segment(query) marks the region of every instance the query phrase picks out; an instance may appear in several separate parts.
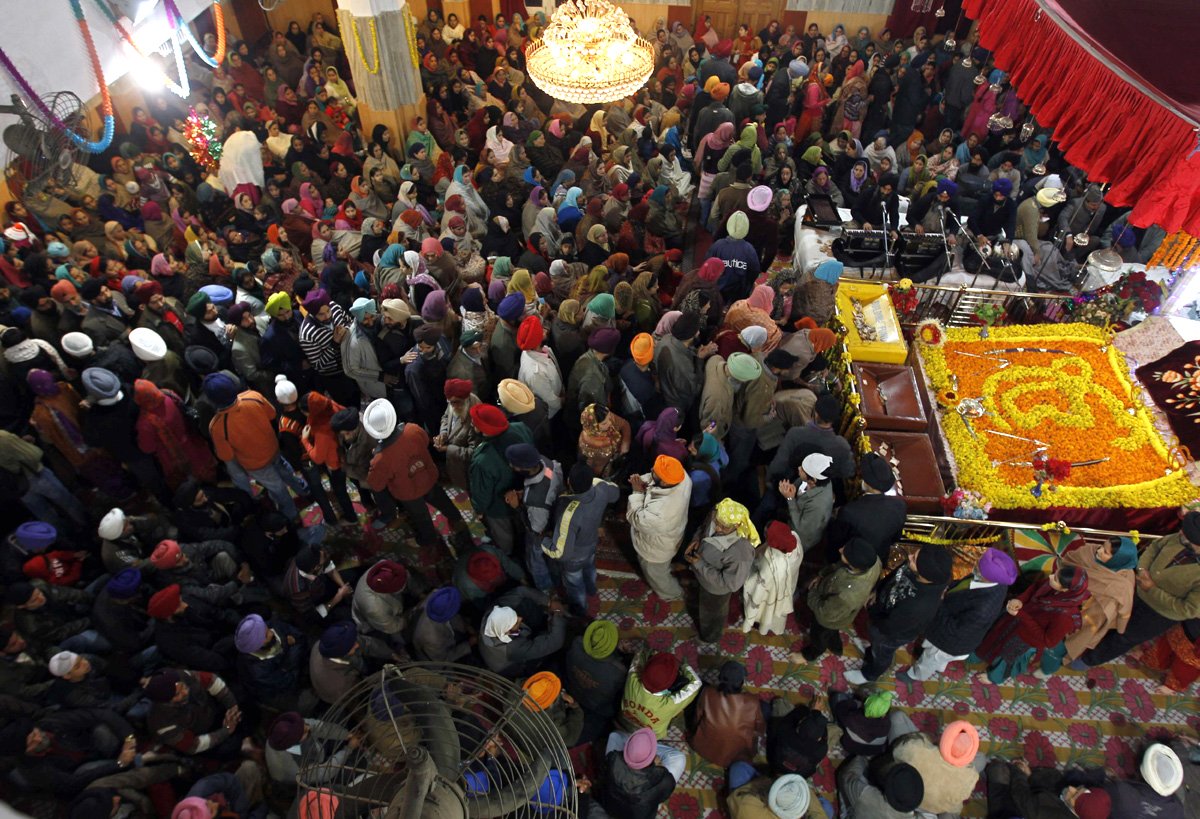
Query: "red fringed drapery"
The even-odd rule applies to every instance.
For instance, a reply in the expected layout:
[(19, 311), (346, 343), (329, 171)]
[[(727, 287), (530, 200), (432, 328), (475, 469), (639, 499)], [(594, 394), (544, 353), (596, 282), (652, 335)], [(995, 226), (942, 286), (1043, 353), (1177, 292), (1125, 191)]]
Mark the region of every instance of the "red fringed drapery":
[[(1071, 36), (1044, 7), (1056, 11), (1054, 0), (965, 0), (966, 13), (980, 22), (980, 44), (994, 52), (996, 65), (1007, 71), (1022, 101), (1029, 105), (1039, 122), (1052, 128), (1054, 138), (1070, 163), (1086, 171), (1091, 179), (1112, 184), (1105, 198), (1115, 206), (1133, 206), (1131, 221), (1140, 227), (1158, 223), (1170, 233), (1181, 229), (1200, 236), (1200, 154), (1195, 153), (1198, 138), (1192, 125), (1132, 85)], [(1104, 59), (1117, 65), (1122, 63), (1105, 51)], [(1175, 22), (1186, 28), (1187, 15)]]

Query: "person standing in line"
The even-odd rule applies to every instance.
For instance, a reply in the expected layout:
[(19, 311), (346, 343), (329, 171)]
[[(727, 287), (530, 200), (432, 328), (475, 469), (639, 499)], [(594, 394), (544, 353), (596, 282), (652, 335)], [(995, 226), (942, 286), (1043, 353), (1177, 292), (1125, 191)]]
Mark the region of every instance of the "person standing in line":
[(671, 572), (671, 564), (683, 540), (686, 527), (692, 483), (690, 478), (678, 460), (669, 456), (658, 456), (650, 474), (631, 476), (629, 480), (632, 490), (629, 498), (626, 518), (630, 525), (631, 538), (643, 575), (650, 587), (662, 600), (669, 602), (683, 598), (683, 590)]
[(702, 642), (715, 643), (723, 633), (727, 622), (731, 595), (741, 590), (752, 569), (756, 548), (761, 541), (745, 506), (727, 498), (718, 503), (708, 525), (702, 529), (703, 534), (686, 549), (684, 556), (696, 575), (699, 587), (698, 616), (698, 635)]

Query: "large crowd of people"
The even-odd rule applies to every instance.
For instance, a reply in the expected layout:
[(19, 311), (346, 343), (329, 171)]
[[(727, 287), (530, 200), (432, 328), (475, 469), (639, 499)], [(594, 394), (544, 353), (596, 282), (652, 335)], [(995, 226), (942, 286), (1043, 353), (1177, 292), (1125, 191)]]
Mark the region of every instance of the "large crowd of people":
[[(900, 227), (899, 196), (913, 231), (944, 231), (942, 208), (964, 216), (978, 238), (1020, 240), (1040, 286), (1066, 288), (1081, 234), (1134, 259), (1162, 237), (1126, 224), (1034, 128), (997, 127), (993, 113), (1022, 122), (1017, 93), (974, 43), (946, 49), (942, 36), (768, 28), (721, 39), (708, 22), (655, 30), (656, 73), (631, 99), (585, 108), (550, 99), (526, 78), (522, 44), (546, 23), (543, 15), (463, 21), (431, 11), (415, 38), (426, 102), (407, 135), (361, 127), (344, 34), (322, 16), (274, 34), (263, 48), (237, 41), (216, 72), (192, 63), (193, 99), (150, 98), (96, 169), (78, 168), (76, 186), (19, 190), (6, 207), (0, 273), (0, 477), (7, 524), (0, 550), (4, 613), (0, 634), (0, 795), (75, 819), (115, 817), (346, 819), (375, 814), (329, 787), (296, 788), (301, 758), (336, 766), (323, 714), (384, 664), (417, 660), (475, 664), (521, 684), (571, 748), (594, 746), (592, 767), (577, 772), (582, 815), (652, 817), (682, 781), (688, 757), (667, 731), (682, 722), (693, 751), (728, 770), (726, 804), (732, 817), (849, 817), (957, 816), (985, 773), (991, 817), (1182, 817), (1179, 789), (1197, 755), (1183, 741), (1148, 746), (1138, 781), (984, 759), (969, 720), (927, 737), (873, 683), (891, 676), (910, 684), (967, 662), (993, 682), (1109, 662), (1136, 647), (1168, 691), (1184, 691), (1200, 674), (1200, 512), (1182, 516), (1180, 531), (1139, 546), (1129, 538), (1090, 544), (1031, 580), (1002, 549), (989, 549), (968, 576), (953, 578), (950, 552), (934, 545), (897, 551), (907, 509), (887, 460), (852, 453), (826, 357), (840, 262), (801, 272), (790, 263), (797, 207), (817, 195), (849, 209), (858, 228)], [(627, 544), (650, 594), (689, 605), (698, 642), (713, 647), (728, 629), (804, 635), (795, 666), (842, 653), (866, 610), (866, 659), (844, 675), (853, 688), (805, 704), (743, 692), (747, 670), (731, 657), (709, 683), (675, 653), (650, 651), (598, 614), (597, 549)], [(198, 165), (183, 135), (187, 104), (216, 122), (223, 147), (218, 166)], [(492, 742), (465, 764), (467, 788), (482, 788), (506, 751)], [(819, 794), (807, 783), (838, 742), (838, 794)], [(537, 813), (559, 790), (545, 784), (529, 797)], [(913, 643), (916, 662), (894, 671), (895, 652)]]

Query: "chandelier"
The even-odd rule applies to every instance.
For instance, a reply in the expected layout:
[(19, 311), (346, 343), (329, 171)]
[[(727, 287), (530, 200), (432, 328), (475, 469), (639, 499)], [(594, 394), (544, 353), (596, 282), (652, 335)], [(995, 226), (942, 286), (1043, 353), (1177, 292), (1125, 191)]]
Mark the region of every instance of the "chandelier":
[(636, 34), (626, 13), (606, 0), (568, 0), (555, 10), (541, 37), (533, 39), (526, 49), (527, 72), (537, 86), (554, 98), (569, 102), (589, 104), (615, 101), (632, 94), (645, 84), (653, 70), (654, 60), (653, 45)]

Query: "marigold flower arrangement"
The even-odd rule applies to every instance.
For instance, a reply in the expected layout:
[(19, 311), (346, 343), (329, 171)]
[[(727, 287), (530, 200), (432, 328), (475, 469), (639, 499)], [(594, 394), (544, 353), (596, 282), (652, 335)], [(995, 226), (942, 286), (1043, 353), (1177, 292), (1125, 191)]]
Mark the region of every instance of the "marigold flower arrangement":
[(952, 389), (940, 390), (936, 395), (936, 400), (940, 407), (949, 409), (957, 407), (960, 401), (960, 397), (958, 393)]
[(925, 345), (932, 347), (939, 347), (945, 342), (946, 336), (946, 331), (942, 324), (935, 319), (927, 319), (918, 323), (914, 331), (914, 339)]
[[(978, 398), (987, 413), (968, 425), (947, 420), (942, 429), (956, 465), (956, 483), (1003, 509), (1063, 507), (1086, 508), (1139, 508), (1176, 507), (1196, 500), (1197, 492), (1183, 469), (1184, 459), (1170, 450), (1154, 426), (1153, 418), (1136, 397), (1124, 355), (1113, 345), (1111, 332), (1089, 324), (993, 327), (987, 340), (974, 328), (941, 329), (942, 345), (918, 344), (916, 348), (939, 405), (945, 393)], [(1035, 493), (1038, 483), (1029, 468), (1039, 450), (1045, 460), (1042, 491)]]

